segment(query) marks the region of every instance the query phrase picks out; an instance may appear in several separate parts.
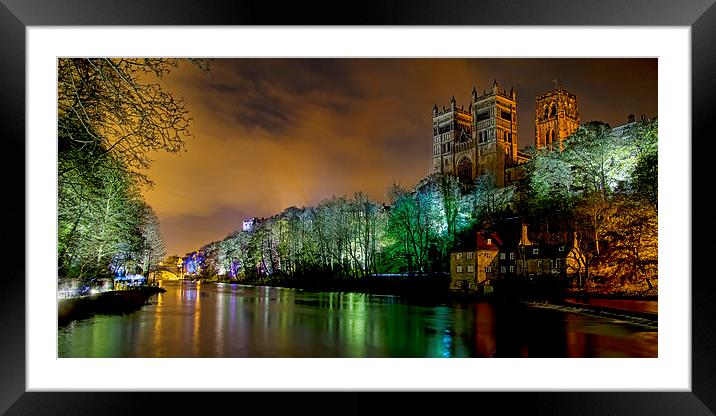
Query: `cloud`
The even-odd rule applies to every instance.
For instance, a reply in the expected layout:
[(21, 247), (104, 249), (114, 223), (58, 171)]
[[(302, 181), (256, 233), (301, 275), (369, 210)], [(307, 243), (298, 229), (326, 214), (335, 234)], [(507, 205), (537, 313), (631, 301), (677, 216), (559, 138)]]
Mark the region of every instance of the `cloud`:
[(553, 78), (578, 95), (583, 120), (598, 119), (613, 123), (626, 118), (627, 112), (656, 114), (656, 60), (645, 60), (503, 59), (215, 59), (208, 74), (186, 64), (162, 80), (165, 88), (185, 100), (193, 118), (192, 129), (195, 137), (187, 141), (187, 152), (176, 154), (156, 153), (149, 174), (157, 185), (144, 194), (159, 216), (170, 253), (183, 253), (229, 233), (238, 226), (240, 217), (268, 217), (290, 206), (316, 205), (325, 198), (362, 191), (377, 200), (385, 200), (385, 191), (394, 180), (410, 187), (429, 172), (431, 165), (431, 112), (433, 104), (447, 105), (453, 94), (460, 105), (467, 106), (473, 84), (480, 90), (490, 88), (494, 77), (507, 91), (513, 84), (518, 90), (518, 133), (521, 146), (533, 142), (534, 96), (552, 87)]

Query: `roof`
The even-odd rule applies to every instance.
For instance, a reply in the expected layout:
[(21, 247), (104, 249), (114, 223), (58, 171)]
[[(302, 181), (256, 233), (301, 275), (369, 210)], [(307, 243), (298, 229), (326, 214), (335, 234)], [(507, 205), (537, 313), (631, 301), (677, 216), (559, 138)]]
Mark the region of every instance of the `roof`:
[(496, 233), (492, 232), (486, 232), (476, 232), (476, 246), (478, 250), (499, 250), (502, 246), (502, 241)]

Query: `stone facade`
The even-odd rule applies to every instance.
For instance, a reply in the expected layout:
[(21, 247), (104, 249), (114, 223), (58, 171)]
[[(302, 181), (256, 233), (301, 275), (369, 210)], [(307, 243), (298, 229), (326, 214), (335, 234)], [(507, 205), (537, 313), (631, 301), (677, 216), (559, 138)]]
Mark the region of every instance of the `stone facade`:
[(488, 284), (497, 277), (498, 273), (497, 266), (497, 261), (500, 250), (500, 240), (493, 234), (487, 234), (477, 233), (476, 244), (473, 248), (459, 250), (451, 253), (450, 260), (450, 268), (451, 280), (450, 289), (455, 290), (476, 291)]
[(554, 90), (541, 94), (536, 97), (535, 115), (535, 145), (537, 149), (546, 146), (554, 146), (563, 149), (563, 141), (579, 127), (580, 119), (577, 96), (561, 88), (555, 88)]
[(493, 174), (496, 187), (506, 186), (511, 181), (506, 172), (520, 163), (517, 147), (517, 124), (516, 93), (513, 88), (510, 92), (500, 91), (496, 79), (490, 91), (479, 94), (474, 87), (467, 111), (457, 107), (454, 97), (451, 101), (450, 108), (439, 111), (436, 104), (433, 108), (433, 173), (444, 173), (454, 175), (465, 181), (471, 181), (486, 173)]
[[(466, 110), (462, 107), (457, 108), (454, 96), (447, 110), (444, 106), (441, 112), (435, 105), (433, 109), (433, 173), (444, 173), (457, 176), (461, 172), (464, 179), (474, 179), (475, 148), (472, 139), (473, 120), (470, 109)], [(460, 170), (458, 170), (458, 163), (461, 163)]]

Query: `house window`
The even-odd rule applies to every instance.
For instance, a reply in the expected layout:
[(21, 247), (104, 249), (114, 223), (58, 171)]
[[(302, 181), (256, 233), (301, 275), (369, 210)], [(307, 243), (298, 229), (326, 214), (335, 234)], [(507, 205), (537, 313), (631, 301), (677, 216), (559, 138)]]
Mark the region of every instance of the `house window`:
[(462, 253), (457, 253), (456, 256), (457, 259), (462, 259)]
[(456, 270), (458, 273), (462, 273), (463, 271), (463, 267), (461, 265), (457, 265), (459, 266), (456, 266)]
[(506, 268), (507, 267), (503, 266), (500, 268), (500, 272), (502, 273), (506, 273)]
[(561, 267), (561, 259), (556, 259), (556, 267), (559, 267), (557, 268)]
[(564, 246), (559, 246), (559, 247), (558, 251), (560, 252), (564, 252)]
[(514, 272), (514, 266), (509, 266), (511, 274), (512, 273)]
[(485, 268), (485, 272), (490, 273), (492, 272), (492, 270), (491, 266), (486, 266)]
[(510, 260), (514, 260), (515, 258), (515, 254), (516, 253), (512, 252), (510, 254)]
[(467, 259), (472, 259), (472, 254), (474, 253), (470, 252), (465, 253), (467, 254)]
[(474, 266), (470, 265), (468, 266), (467, 267), (467, 272), (470, 273), (474, 273)]
[(491, 240), (489, 237), (487, 240), (487, 244), (490, 245), (492, 244)]
[(506, 254), (504, 253), (500, 253), (500, 259), (503, 260), (506, 258)]
[(533, 250), (533, 254), (539, 254), (539, 250), (538, 248), (534, 248)]

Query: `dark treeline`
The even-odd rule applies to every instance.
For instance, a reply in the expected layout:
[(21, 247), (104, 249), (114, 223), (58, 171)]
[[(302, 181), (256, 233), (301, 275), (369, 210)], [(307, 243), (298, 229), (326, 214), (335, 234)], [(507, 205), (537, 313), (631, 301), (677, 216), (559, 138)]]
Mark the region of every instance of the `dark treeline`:
[(519, 217), (530, 225), (531, 240), (542, 243), (576, 243), (581, 256), (570, 273), (579, 287), (610, 291), (657, 288), (657, 122), (653, 119), (615, 129), (598, 122), (583, 124), (564, 144), (563, 149), (543, 148), (532, 152), (532, 158), (524, 167), (528, 176), (522, 183), (500, 188), (495, 187), (493, 178), (487, 173), (471, 183), (461, 183), (454, 176), (432, 174), (410, 189), (394, 184), (387, 191), (388, 205), (372, 201), (364, 193), (330, 198), (313, 207), (291, 207), (276, 215), (256, 222), (250, 230), (237, 230), (222, 240), (208, 244), (184, 258), (186, 272), (203, 278), (236, 280), (248, 283), (297, 283), (312, 279), (358, 279), (377, 274), (437, 275), (449, 271), (449, 255), (456, 245), (474, 238), (475, 230), (504, 231), (507, 220)]
[(179, 61), (172, 59), (64, 59), (58, 59), (58, 278), (63, 279), (77, 279), (85, 282), (114, 274), (135, 273), (148, 274), (165, 255), (164, 243), (159, 233), (157, 216), (141, 196), (141, 188), (152, 184), (142, 171), (151, 165), (150, 151), (178, 152), (183, 148), (190, 121), (184, 103), (162, 89), (156, 80), (176, 67)]

